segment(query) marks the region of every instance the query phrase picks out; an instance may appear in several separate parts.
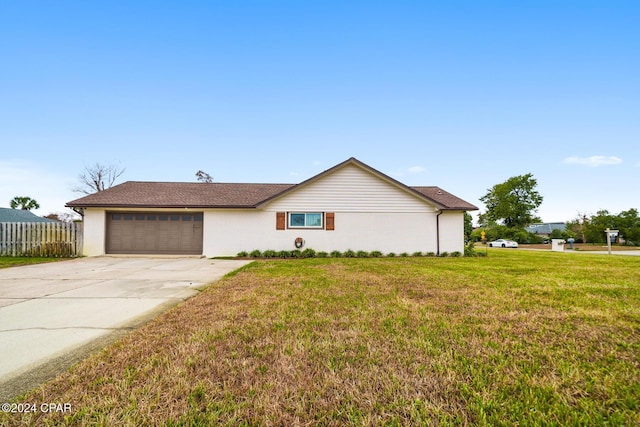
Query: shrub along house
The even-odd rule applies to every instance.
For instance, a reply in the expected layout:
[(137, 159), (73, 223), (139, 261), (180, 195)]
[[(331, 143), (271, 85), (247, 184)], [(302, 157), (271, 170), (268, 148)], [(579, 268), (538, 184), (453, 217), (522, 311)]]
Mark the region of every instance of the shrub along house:
[(203, 183), (141, 182), (130, 181), (67, 203), (71, 207), (83, 215), (84, 227), (84, 255), (91, 256), (107, 254), (187, 254), (211, 256), (232, 256), (241, 251), (264, 250), (287, 250), (311, 248), (317, 251), (352, 250), (391, 252), (464, 252), (464, 211), (477, 210), (477, 207), (437, 187), (409, 187), (354, 158), (351, 158), (299, 184)]

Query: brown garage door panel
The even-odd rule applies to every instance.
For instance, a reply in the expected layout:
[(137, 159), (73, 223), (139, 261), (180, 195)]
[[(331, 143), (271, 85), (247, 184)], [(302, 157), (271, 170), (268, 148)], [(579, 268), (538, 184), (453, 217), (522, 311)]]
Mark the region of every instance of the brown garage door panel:
[(106, 252), (110, 254), (201, 254), (203, 247), (203, 213), (184, 213), (122, 212), (108, 212), (107, 217), (107, 229)]

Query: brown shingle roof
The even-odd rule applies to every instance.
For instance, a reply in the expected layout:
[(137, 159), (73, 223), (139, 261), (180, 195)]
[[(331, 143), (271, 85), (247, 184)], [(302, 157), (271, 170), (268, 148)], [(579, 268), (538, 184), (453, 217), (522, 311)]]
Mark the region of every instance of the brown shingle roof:
[(356, 165), (384, 179), (437, 205), (438, 208), (446, 210), (477, 210), (477, 207), (435, 186), (409, 187), (387, 176), (354, 158), (353, 157), (299, 184), (261, 184), (239, 183), (190, 183), (130, 181), (67, 203), (67, 206), (79, 208), (86, 207), (167, 208), (252, 208), (304, 186), (348, 164)]
[(447, 192), (436, 186), (413, 186), (412, 189), (422, 194), (441, 205), (450, 210), (478, 210), (477, 207)]
[(260, 202), (293, 186), (295, 184), (256, 184), (234, 183), (190, 183), (129, 181), (104, 191), (95, 193), (67, 203), (71, 207), (163, 207), (167, 208), (186, 207), (196, 207), (200, 208), (211, 207), (221, 208), (228, 207), (253, 207)]

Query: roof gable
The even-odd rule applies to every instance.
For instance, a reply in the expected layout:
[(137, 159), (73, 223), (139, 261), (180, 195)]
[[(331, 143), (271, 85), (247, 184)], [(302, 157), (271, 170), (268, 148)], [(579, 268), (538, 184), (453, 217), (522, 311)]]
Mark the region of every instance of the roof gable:
[(273, 196), (261, 202), (261, 206), (294, 192), (300, 191), (316, 182), (349, 166), (354, 166), (368, 173), (406, 193), (423, 201), (428, 203), (438, 209), (443, 210), (477, 210), (477, 207), (435, 186), (410, 187), (373, 168), (353, 157), (312, 177)]
[(440, 210), (477, 210), (478, 208), (436, 187), (410, 187), (384, 174), (352, 157), (345, 161), (298, 184), (207, 183), (190, 183), (129, 181), (102, 191), (68, 202), (67, 207), (84, 208), (84, 207), (125, 208), (257, 208), (294, 192), (301, 191), (310, 185), (348, 166), (356, 167), (410, 195)]

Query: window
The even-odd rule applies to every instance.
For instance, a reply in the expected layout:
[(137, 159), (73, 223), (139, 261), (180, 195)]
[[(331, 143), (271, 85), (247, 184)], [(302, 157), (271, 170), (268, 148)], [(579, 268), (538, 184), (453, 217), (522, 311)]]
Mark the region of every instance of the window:
[(323, 225), (322, 221), (323, 217), (322, 213), (289, 213), (289, 228), (322, 228)]

